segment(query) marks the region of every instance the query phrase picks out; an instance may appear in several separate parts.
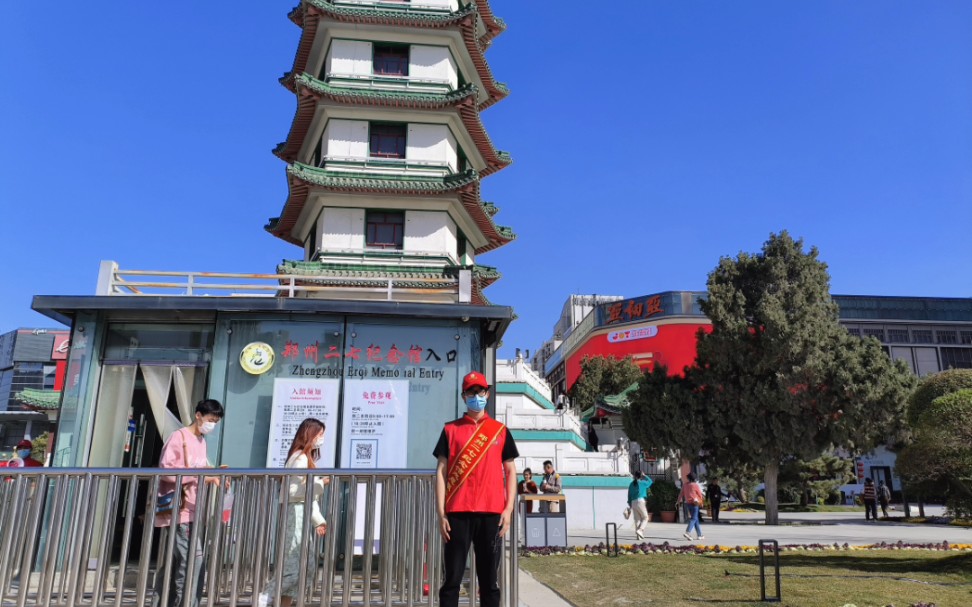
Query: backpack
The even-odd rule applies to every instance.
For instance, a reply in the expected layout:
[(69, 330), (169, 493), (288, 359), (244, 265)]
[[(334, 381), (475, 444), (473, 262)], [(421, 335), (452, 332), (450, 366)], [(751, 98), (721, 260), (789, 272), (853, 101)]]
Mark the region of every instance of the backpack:
[(887, 485), (881, 487), (880, 495), (881, 499), (885, 500), (890, 501), (891, 497), (891, 493)]

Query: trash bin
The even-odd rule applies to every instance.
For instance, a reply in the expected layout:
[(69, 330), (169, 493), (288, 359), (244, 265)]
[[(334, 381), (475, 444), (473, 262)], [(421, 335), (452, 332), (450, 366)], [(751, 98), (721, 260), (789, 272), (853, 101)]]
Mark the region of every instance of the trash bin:
[[(566, 514), (566, 500), (564, 495), (523, 495), (521, 499), (521, 511), (524, 517), (524, 535), (526, 547), (567, 547)], [(526, 512), (526, 504), (528, 500), (538, 504), (542, 502), (556, 503), (559, 507), (557, 512), (551, 512), (546, 508), (535, 508), (536, 512)]]

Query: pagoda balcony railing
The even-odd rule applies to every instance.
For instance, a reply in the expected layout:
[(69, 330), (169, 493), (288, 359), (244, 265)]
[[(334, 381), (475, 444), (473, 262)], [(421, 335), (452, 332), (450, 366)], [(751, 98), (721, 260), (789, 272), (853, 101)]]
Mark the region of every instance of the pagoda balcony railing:
[(335, 0), (334, 4), (339, 5), (375, 7), (384, 10), (400, 11), (404, 13), (449, 13), (458, 10), (459, 6), (458, 0)]
[(452, 256), (438, 251), (413, 251), (366, 248), (348, 248), (330, 249), (318, 249), (310, 260), (326, 263), (359, 263), (371, 266), (386, 266), (391, 269), (403, 266), (417, 266), (429, 268), (440, 268), (459, 265), (458, 261)]
[[(176, 296), (223, 297), (312, 297), (342, 288), (349, 278), (339, 276), (324, 276), (316, 274), (260, 274), (139, 270), (121, 270), (115, 261), (102, 261), (96, 294), (103, 296)], [(396, 286), (396, 277), (354, 278), (355, 283), (373, 284), (373, 286), (353, 286), (355, 293), (371, 293), (383, 295), (386, 300), (409, 301), (425, 301), (424, 296), (430, 287), (454, 288), (457, 303), (469, 303), (469, 293), (463, 287), (463, 272), (471, 277), (471, 270), (459, 270), (459, 278), (443, 277), (430, 277), (421, 279), (427, 286), (423, 288)]]
[(450, 163), (443, 161), (430, 161), (395, 158), (368, 157), (364, 158), (332, 155), (326, 155), (320, 163), (319, 167), (333, 172), (368, 173), (377, 175), (423, 177), (443, 177), (458, 172)]
[[(311, 508), (296, 521), (303, 530), (298, 539), (301, 563), (294, 606), (434, 607), (441, 579), (442, 543), (436, 518), (433, 470), (373, 470), (189, 469), (177, 471), (176, 484), (193, 477), (198, 487), (195, 516), (189, 540), (198, 549), (188, 551), (186, 587), (202, 586), (202, 605), (255, 605), (271, 580), (280, 588), (288, 542), (286, 509), (288, 488), (302, 477), (305, 504), (316, 499), (328, 523), (327, 534), (323, 538), (312, 532)], [(159, 603), (167, 604), (176, 548), (175, 526), (155, 527), (160, 482), (174, 470), (107, 468), (21, 468), (5, 471), (0, 487), (0, 604), (21, 607), (129, 606), (146, 607), (153, 603), (154, 588), (164, 588)], [(518, 604), (518, 554), (514, 543), (520, 519), (513, 517), (510, 533), (495, 547), (501, 554), (501, 606), (514, 607)], [(467, 570), (467, 597), (478, 596), (474, 562)], [(314, 483), (308, 476), (329, 480), (322, 494), (314, 497)], [(182, 492), (174, 493), (172, 508), (178, 512)], [(272, 605), (281, 605), (279, 590), (270, 599)]]
[(352, 88), (397, 91), (403, 91), (419, 93), (436, 93), (445, 94), (454, 90), (452, 83), (446, 79), (437, 79), (408, 76), (375, 75), (361, 75), (337, 73), (329, 73), (324, 80), (331, 85)]

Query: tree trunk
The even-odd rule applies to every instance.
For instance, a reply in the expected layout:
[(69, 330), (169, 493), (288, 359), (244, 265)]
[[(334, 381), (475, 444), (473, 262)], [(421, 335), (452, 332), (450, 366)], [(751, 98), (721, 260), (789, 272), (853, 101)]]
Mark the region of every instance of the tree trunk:
[(778, 525), (778, 484), (779, 462), (775, 459), (766, 465), (764, 473), (765, 525)]

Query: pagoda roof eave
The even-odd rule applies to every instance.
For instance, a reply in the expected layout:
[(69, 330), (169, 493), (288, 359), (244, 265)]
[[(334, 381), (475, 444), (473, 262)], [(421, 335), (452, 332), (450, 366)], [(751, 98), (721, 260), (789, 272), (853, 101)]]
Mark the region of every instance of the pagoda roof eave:
[(458, 29), (474, 67), (485, 88), (486, 99), (479, 104), (479, 109), (484, 110), (510, 94), (506, 85), (495, 80), (484, 55), (484, 46), (476, 34), (476, 20), (483, 18), (474, 2), (455, 12), (446, 14), (402, 13), (398, 11), (335, 6), (331, 0), (305, 0), (290, 13), (291, 20), (303, 28), (291, 73), (298, 74), (305, 71), (319, 23), (320, 16), (325, 15), (341, 23), (385, 25), (439, 29)]
[(24, 388), (13, 396), (13, 398), (32, 410), (41, 411), (49, 411), (58, 409), (60, 406), (61, 391), (30, 388)]
[(474, 103), (477, 90), (473, 84), (445, 94), (438, 94), (341, 88), (333, 86), (308, 74), (302, 74), (292, 79), (292, 84), (298, 95), (298, 105), (287, 140), (279, 145), (273, 153), (286, 162), (295, 161), (309, 130), (316, 112), (316, 102), (321, 99), (352, 105), (366, 105), (385, 108), (391, 107), (434, 111), (451, 108), (456, 111), (485, 163), (485, 167), (480, 172), (480, 177), (486, 177), (512, 164), (509, 154), (496, 149), (488, 135)]
[(489, 0), (475, 0), (479, 8), (478, 11), (486, 31), (479, 39), (480, 43), (484, 48), (488, 47), (495, 38), (507, 29), (505, 21), (495, 15), (492, 10)]
[[(302, 277), (296, 284), (310, 284), (315, 282), (313, 277), (328, 278), (327, 284), (340, 287), (362, 287), (385, 283), (390, 279), (397, 288), (453, 288), (458, 285), (459, 271), (465, 269), (472, 270), (473, 287), (473, 303), (479, 305), (490, 305), (482, 292), (502, 276), (493, 267), (477, 265), (469, 266), (447, 266), (439, 268), (416, 266), (388, 266), (368, 264), (358, 265), (337, 265), (316, 261), (296, 261), (284, 260), (277, 268), (277, 274)], [(442, 281), (453, 281), (444, 285)], [(285, 279), (281, 279), (281, 284), (286, 283)]]
[(310, 191), (316, 189), (328, 191), (386, 195), (426, 195), (439, 196), (449, 194), (457, 194), (463, 208), (482, 233), (488, 244), (474, 249), (477, 254), (496, 249), (515, 239), (515, 235), (510, 228), (496, 225), (480, 198), (480, 183), (478, 174), (471, 170), (441, 178), (380, 177), (350, 173), (336, 173), (294, 162), (287, 170), (289, 194), (280, 217), (272, 218), (264, 228), (273, 235), (298, 246), (303, 246), (291, 233), (305, 207)]

